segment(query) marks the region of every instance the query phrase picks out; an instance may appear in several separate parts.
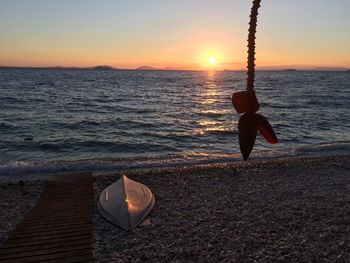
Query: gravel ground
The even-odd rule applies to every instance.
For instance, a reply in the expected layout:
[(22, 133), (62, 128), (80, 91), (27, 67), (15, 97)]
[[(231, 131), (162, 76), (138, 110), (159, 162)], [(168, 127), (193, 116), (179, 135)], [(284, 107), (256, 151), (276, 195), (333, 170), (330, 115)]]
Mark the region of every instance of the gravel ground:
[[(130, 178), (146, 184), (154, 193), (156, 204), (149, 216), (150, 224), (129, 232), (121, 229), (103, 218), (96, 212), (94, 218), (96, 228), (95, 235), (95, 258), (100, 262), (279, 262), (350, 262), (350, 156), (335, 156), (331, 157), (279, 160), (275, 161), (251, 161), (244, 163), (212, 165), (198, 167), (175, 169), (168, 171), (156, 170), (129, 174)], [(95, 187), (95, 197), (97, 201), (98, 194), (107, 186), (119, 179), (120, 175), (96, 176)]]
[[(94, 216), (95, 226), (95, 257), (97, 262), (278, 262), (350, 262), (350, 156), (336, 156), (330, 157), (265, 161), (251, 161), (243, 163), (217, 164), (185, 168), (141, 171), (127, 174), (130, 178), (148, 185), (155, 195), (156, 204), (148, 218), (151, 223), (129, 232), (123, 230), (101, 217), (97, 210)], [(30, 209), (34, 206), (44, 186), (44, 180), (32, 180), (7, 182), (0, 180), (0, 245)], [(121, 174), (97, 176), (95, 183), (95, 199), (104, 188), (118, 179)]]
[(14, 182), (0, 182), (0, 245), (4, 242), (8, 235), (11, 230), (15, 229), (16, 225), (23, 219), (24, 215), (28, 213), (32, 208), (38, 200), (41, 193), (44, 185), (44, 181), (40, 180), (28, 181), (19, 180)]

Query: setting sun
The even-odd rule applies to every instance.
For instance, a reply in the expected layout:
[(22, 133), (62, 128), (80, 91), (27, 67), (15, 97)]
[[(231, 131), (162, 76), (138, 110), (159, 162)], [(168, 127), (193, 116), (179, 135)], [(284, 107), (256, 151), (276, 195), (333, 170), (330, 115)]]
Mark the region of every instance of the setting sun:
[(210, 56), (209, 59), (209, 64), (211, 65), (215, 65), (216, 64), (216, 60), (215, 56)]
[(222, 64), (223, 58), (223, 52), (220, 52), (218, 48), (214, 49), (212, 48), (211, 50), (207, 50), (203, 51), (201, 58), (199, 59), (202, 69), (213, 70), (220, 70), (222, 67), (221, 62)]

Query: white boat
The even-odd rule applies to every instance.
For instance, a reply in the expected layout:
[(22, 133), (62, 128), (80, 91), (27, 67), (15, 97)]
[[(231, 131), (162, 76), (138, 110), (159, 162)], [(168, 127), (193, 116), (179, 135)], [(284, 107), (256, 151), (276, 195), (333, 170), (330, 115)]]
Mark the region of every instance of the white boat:
[(131, 230), (141, 223), (152, 209), (154, 205), (155, 201), (154, 197), (150, 189), (146, 186), (130, 179), (123, 175), (118, 181), (105, 188), (101, 193), (98, 202), (98, 208), (100, 213), (107, 219), (126, 230)]

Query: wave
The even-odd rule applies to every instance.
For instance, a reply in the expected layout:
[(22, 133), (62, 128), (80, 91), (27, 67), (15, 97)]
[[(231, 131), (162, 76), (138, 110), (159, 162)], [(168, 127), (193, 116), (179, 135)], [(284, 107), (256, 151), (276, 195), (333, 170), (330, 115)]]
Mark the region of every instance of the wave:
[(211, 127), (213, 128), (194, 129), (192, 133), (194, 134), (192, 136), (194, 140), (197, 137), (213, 137), (217, 140), (217, 136), (233, 136), (238, 134), (237, 130), (231, 129), (232, 128), (216, 127)]
[(37, 85), (40, 86), (48, 86), (53, 87), (57, 84), (54, 82), (38, 82)]
[(228, 111), (223, 110), (219, 111), (221, 110), (205, 110), (201, 111), (197, 111), (196, 113), (200, 116), (210, 117), (213, 118), (217, 118), (227, 115)]
[[(201, 152), (187, 152), (177, 154), (161, 156), (157, 158), (140, 157), (117, 159), (102, 159), (70, 161), (48, 162), (12, 161), (0, 165), (0, 176), (32, 175), (45, 174), (57, 174), (67, 172), (85, 171), (100, 172), (124, 172), (137, 169), (162, 168), (171, 168), (214, 163), (236, 162), (241, 160), (241, 156), (237, 153)], [(267, 160), (279, 158), (298, 157), (310, 157), (337, 155), (350, 155), (350, 141), (340, 142), (318, 144), (282, 150), (258, 151), (254, 152), (251, 157), (252, 160)]]
[(236, 134), (238, 134), (237, 130), (234, 130), (230, 128), (218, 127), (214, 127), (216, 128), (210, 128), (205, 131), (205, 134), (214, 135), (225, 135), (232, 136)]
[(125, 153), (132, 153), (136, 151), (147, 152), (170, 151), (176, 151), (176, 149), (172, 147), (154, 143), (146, 143), (138, 142), (140, 143), (134, 142), (135, 143), (127, 142), (93, 141), (69, 141), (65, 142), (61, 142), (47, 143), (49, 142), (31, 144), (29, 147), (31, 146), (32, 150), (37, 150), (35, 149), (41, 150), (58, 152), (56, 151), (63, 151), (66, 149), (78, 149), (82, 148), (86, 149), (87, 148), (92, 150), (90, 151), (97, 151), (101, 150), (101, 151), (114, 153), (115, 152), (121, 151)]
[(296, 149), (295, 148), (295, 153), (298, 155), (305, 155), (326, 154), (326, 155), (333, 154), (349, 154), (350, 152), (350, 142), (337, 142), (335, 143), (325, 143), (314, 145), (303, 146)]
[(102, 127), (111, 128), (115, 127), (128, 129), (141, 128), (139, 129), (150, 128), (158, 127), (161, 125), (150, 122), (133, 120), (122, 119), (116, 118), (115, 119), (108, 121), (101, 120), (97, 121), (91, 120), (85, 120), (73, 122), (66, 122), (54, 120), (47, 123), (49, 127), (53, 127), (57, 129), (61, 129), (78, 130), (91, 127), (97, 127), (101, 126)]
[(22, 103), (23, 100), (22, 99), (18, 99), (18, 98), (7, 96), (9, 97), (0, 97), (0, 101), (2, 101), (4, 103)]
[(15, 126), (10, 124), (0, 123), (0, 131), (11, 130), (15, 128)]

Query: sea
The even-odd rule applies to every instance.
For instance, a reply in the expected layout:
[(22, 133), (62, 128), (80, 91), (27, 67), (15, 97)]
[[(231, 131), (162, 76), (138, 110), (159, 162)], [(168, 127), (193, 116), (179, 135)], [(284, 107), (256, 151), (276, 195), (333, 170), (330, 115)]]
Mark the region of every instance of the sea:
[[(106, 171), (183, 166), (222, 162), (234, 162), (242, 160), (239, 149), (237, 126), (240, 115), (233, 109), (231, 99), (232, 93), (246, 89), (246, 73), (231, 71), (157, 71), (74, 69), (0, 69), (0, 175), (55, 173), (74, 171)], [(251, 159), (266, 159), (283, 157), (350, 154), (350, 72), (284, 71), (257, 71), (255, 82), (255, 90), (260, 103), (260, 113), (267, 117), (276, 133), (280, 143), (273, 145), (269, 144), (258, 134)]]

